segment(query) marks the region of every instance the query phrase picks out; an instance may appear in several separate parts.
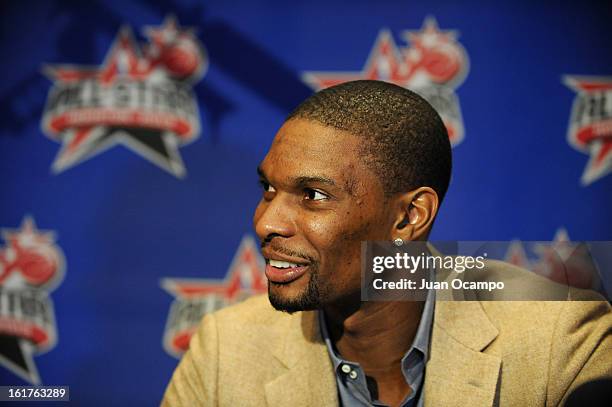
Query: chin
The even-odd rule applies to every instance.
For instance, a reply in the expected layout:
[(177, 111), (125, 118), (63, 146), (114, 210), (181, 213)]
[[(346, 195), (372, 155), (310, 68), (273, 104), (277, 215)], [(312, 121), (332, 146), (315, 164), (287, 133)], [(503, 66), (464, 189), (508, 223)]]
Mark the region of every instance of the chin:
[(268, 295), (270, 303), (276, 310), (291, 313), (302, 311), (308, 311), (320, 309), (321, 302), (316, 287), (310, 284), (304, 289), (294, 291), (292, 287), (268, 282)]

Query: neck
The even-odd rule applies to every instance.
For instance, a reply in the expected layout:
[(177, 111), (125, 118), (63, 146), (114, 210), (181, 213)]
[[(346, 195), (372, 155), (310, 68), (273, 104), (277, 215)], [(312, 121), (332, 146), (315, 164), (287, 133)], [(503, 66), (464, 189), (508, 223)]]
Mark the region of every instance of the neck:
[(344, 359), (359, 363), (365, 371), (378, 372), (386, 372), (397, 369), (402, 358), (409, 348), (415, 336), (424, 306), (424, 302), (361, 302), (351, 309), (329, 306), (324, 309), (328, 328), (331, 340)]

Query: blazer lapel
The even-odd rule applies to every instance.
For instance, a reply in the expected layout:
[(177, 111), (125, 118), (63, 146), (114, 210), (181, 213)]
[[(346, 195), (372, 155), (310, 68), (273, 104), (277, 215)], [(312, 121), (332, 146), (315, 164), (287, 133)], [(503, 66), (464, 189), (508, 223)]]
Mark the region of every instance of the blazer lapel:
[(501, 358), (480, 352), (498, 335), (497, 329), (493, 326), (478, 301), (441, 301), (436, 303), (436, 307), (431, 342), (431, 357), (427, 365), (424, 392), (425, 406), (496, 406), (498, 380), (501, 364)]
[(286, 367), (286, 372), (267, 383), (265, 387), (266, 399), (269, 406), (338, 406), (336, 382), (333, 372), (333, 368), (325, 345), (321, 338), (316, 312), (301, 312), (288, 320), (284, 342), (273, 350), (274, 354)]

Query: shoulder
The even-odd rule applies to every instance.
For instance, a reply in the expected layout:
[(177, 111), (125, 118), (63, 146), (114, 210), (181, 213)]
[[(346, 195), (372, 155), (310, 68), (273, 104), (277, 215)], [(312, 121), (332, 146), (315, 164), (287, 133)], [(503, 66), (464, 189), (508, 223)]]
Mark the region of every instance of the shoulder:
[[(574, 288), (555, 283), (531, 271), (500, 261), (487, 261), (486, 279), (500, 279), (506, 282), (505, 294), (498, 297), (494, 296), (486, 297), (481, 300), (481, 304), (490, 321), (502, 331), (512, 330), (519, 332), (523, 335), (533, 329), (544, 335), (560, 334), (566, 331), (589, 330), (599, 325), (603, 326), (612, 324), (612, 310), (609, 303), (599, 294), (593, 291)], [(507, 301), (506, 298), (519, 298), (519, 301)], [(560, 299), (555, 301), (549, 299)]]
[(609, 303), (603, 300), (595, 301), (482, 301), (481, 305), (492, 324), (503, 334), (509, 334), (513, 332), (519, 337), (526, 337), (529, 332), (538, 332), (538, 336), (563, 335), (578, 331), (586, 332), (599, 328), (612, 327), (612, 311)]

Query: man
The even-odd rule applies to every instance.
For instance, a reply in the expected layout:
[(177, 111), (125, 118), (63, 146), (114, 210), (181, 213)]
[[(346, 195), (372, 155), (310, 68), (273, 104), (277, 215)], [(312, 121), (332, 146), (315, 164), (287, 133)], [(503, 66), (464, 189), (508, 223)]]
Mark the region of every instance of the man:
[(255, 212), (254, 223), (266, 261), (269, 295), (255, 298), (206, 316), (173, 376), (164, 398), (163, 405), (280, 406), (419, 406), (559, 405), (580, 385), (612, 377), (611, 311), (607, 302), (591, 302), (435, 302), (431, 293), (425, 302), (362, 302), (360, 298), (360, 245), (362, 241), (426, 240), (446, 191), (451, 173), (451, 152), (446, 130), (439, 116), (424, 99), (404, 88), (378, 81), (353, 81), (323, 90), (303, 102), (285, 121), (258, 170), (264, 194)]

